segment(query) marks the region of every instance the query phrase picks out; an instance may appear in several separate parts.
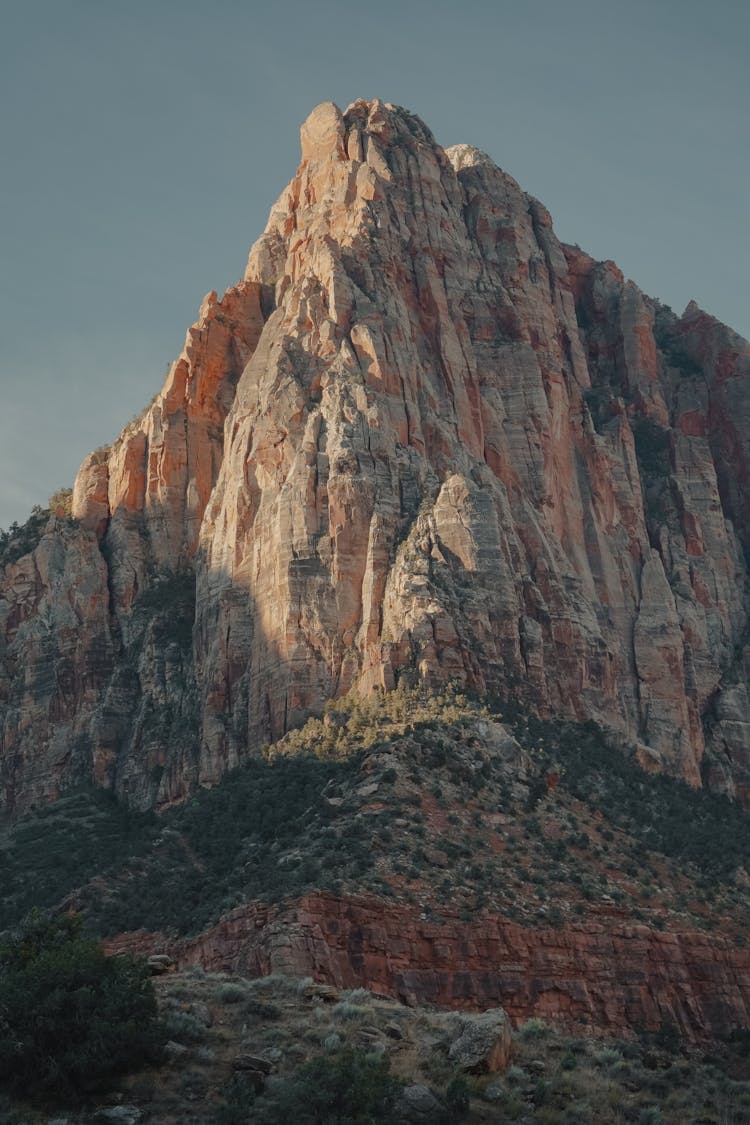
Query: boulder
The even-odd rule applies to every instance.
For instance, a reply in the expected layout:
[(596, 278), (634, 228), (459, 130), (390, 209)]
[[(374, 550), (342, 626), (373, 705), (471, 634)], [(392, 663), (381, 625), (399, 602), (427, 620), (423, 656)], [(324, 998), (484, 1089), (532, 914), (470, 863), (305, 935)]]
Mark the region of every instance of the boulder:
[(265, 1075), (271, 1074), (272, 1068), (272, 1064), (267, 1058), (246, 1053), (237, 1055), (233, 1060), (232, 1066), (235, 1071), (255, 1071)]
[(396, 1108), (397, 1113), (411, 1122), (421, 1122), (432, 1123), (444, 1113), (444, 1108), (442, 1104), (429, 1088), (419, 1083), (404, 1087), (401, 1093)]
[(497, 1008), (475, 1015), (461, 1016), (459, 1020), (459, 1031), (449, 1048), (448, 1055), (450, 1062), (462, 1070), (473, 1073), (493, 1073), (504, 1070), (509, 1064), (512, 1053), (512, 1031), (509, 1017), (503, 1008)]

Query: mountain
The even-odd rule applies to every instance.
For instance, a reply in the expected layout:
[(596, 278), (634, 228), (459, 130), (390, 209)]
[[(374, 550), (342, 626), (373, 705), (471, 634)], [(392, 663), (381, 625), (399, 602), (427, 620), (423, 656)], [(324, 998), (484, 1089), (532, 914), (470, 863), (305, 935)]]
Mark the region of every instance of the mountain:
[(557, 241), (548, 212), (482, 152), (462, 144), (443, 151), (417, 116), (377, 101), (319, 105), (301, 128), (302, 161), (250, 255), (244, 279), (222, 296), (208, 294), (160, 393), (112, 445), (88, 456), (75, 481), (71, 517), (53, 513), (27, 554), (6, 545), (0, 593), (0, 788), (5, 809), (14, 816), (53, 799), (71, 785), (92, 780), (142, 809), (180, 802), (339, 697), (412, 682), (514, 699), (539, 716), (594, 721), (611, 730), (642, 766), (750, 803), (750, 695), (748, 691), (748, 508), (750, 504), (750, 345), (691, 303), (681, 317), (640, 292), (616, 267)]
[[(157, 1078), (144, 1070), (123, 1081), (111, 1106), (63, 1106), (67, 1120), (191, 1122), (311, 1120), (335, 1087), (374, 1121), (740, 1121), (750, 1105), (750, 631), (750, 345), (691, 303), (680, 317), (624, 279), (617, 267), (557, 241), (548, 212), (475, 147), (441, 148), (418, 117), (388, 103), (357, 101), (344, 111), (323, 103), (302, 126), (302, 162), (251, 252), (244, 278), (221, 297), (209, 293), (160, 392), (114, 443), (87, 456), (73, 486), (0, 539), (0, 938), (32, 910), (73, 912), (110, 953), (149, 954), (168, 1040)], [(47, 1122), (53, 1106), (17, 1103), (0, 1088), (2, 1119)]]

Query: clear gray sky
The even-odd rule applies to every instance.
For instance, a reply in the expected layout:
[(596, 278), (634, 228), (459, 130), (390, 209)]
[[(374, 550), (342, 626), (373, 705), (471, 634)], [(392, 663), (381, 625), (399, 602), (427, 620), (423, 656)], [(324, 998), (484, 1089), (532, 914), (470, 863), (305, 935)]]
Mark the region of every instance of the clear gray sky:
[(746, 199), (750, 180), (750, 6), (742, 0), (361, 0), (22, 0), (0, 0), (0, 527), (21, 519), (57, 487), (70, 483), (87, 451), (111, 439), (158, 389), (205, 292), (236, 282), (273, 202), (297, 167), (299, 125), (314, 105), (330, 98), (343, 107), (359, 96), (401, 103), (424, 118), (443, 146), (464, 141), (481, 147), (551, 210), (558, 235), (600, 258), (612, 258), (645, 290), (681, 311), (690, 298), (750, 337), (747, 275), (750, 241)]

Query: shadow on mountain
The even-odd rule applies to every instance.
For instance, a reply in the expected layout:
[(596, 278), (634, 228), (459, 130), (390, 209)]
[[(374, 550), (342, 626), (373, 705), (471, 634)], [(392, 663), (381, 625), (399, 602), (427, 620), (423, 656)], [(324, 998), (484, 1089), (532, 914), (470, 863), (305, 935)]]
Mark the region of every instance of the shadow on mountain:
[[(247, 700), (254, 686), (282, 663), (260, 639), (250, 593), (216, 570), (210, 575), (212, 589), (219, 589), (221, 606), (234, 605), (256, 630), (256, 649), (269, 655), (263, 667), (228, 665), (222, 691), (206, 677), (204, 661), (216, 655), (208, 605), (196, 606), (196, 573), (201, 560), (188, 560), (169, 572), (150, 563), (148, 536), (140, 531), (143, 554), (134, 565), (126, 554), (114, 552), (107, 532), (101, 541), (68, 517), (34, 529), (31, 552), (10, 558), (0, 601), (0, 788), (7, 820), (48, 804), (72, 788), (93, 784), (109, 791), (135, 808), (144, 809), (181, 802), (201, 785), (211, 784), (246, 757), (257, 753), (272, 734), (270, 721), (254, 725), (263, 734), (249, 745)], [(201, 635), (195, 625), (200, 615)]]

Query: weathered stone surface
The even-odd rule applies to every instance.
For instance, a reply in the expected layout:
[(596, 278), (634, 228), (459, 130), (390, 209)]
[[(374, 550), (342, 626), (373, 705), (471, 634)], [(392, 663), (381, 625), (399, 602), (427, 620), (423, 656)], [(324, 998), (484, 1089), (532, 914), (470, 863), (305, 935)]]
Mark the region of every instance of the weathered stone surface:
[(177, 1042), (173, 1040), (169, 1040), (164, 1045), (163, 1051), (165, 1055), (170, 1062), (175, 1062), (182, 1061), (189, 1052), (189, 1048), (183, 1044)]
[(415, 1122), (433, 1122), (441, 1118), (444, 1113), (444, 1106), (432, 1092), (429, 1088), (421, 1084), (412, 1084), (403, 1088), (399, 1095), (398, 1102), (396, 1108), (399, 1116)]
[(74, 775), (91, 772), (92, 764), (88, 731), (92, 716), (97, 713), (113, 672), (116, 647), (109, 610), (107, 570), (94, 534), (64, 520), (51, 519), (36, 551), (5, 568), (0, 593), (0, 728), (2, 735), (0, 762), (0, 790), (4, 807), (23, 809), (53, 800)]
[(198, 722), (192, 661), (193, 581), (191, 571), (199, 524), (222, 457), (223, 423), (240, 373), (257, 340), (263, 324), (260, 286), (244, 281), (219, 299), (209, 293), (161, 392), (140, 419), (130, 424), (109, 450), (98, 450), (84, 461), (73, 489), (72, 521), (53, 520), (36, 550), (0, 576), (0, 789), (3, 807), (17, 813), (55, 797), (70, 780), (91, 779), (144, 806), (177, 800), (196, 786)]
[(535, 711), (600, 720), (638, 748), (639, 760), (699, 784), (703, 779), (750, 804), (750, 698), (747, 691), (747, 529), (750, 525), (750, 346), (692, 304), (679, 319), (644, 295), (613, 266), (557, 242), (548, 212), (480, 151), (461, 144), (444, 152), (419, 118), (379, 101), (357, 101), (342, 112), (330, 102), (315, 109), (302, 128), (302, 161), (250, 255), (244, 280), (220, 298), (211, 292), (157, 398), (111, 447), (86, 458), (73, 491), (74, 525), (57, 521), (32, 555), (7, 568), (0, 582), (0, 782), (5, 806), (16, 812), (51, 797), (73, 778), (88, 776), (142, 806), (181, 800), (339, 693), (392, 686), (405, 674), (519, 696)]
[[(750, 1026), (750, 950), (737, 948), (723, 936), (695, 931), (655, 931), (642, 924), (624, 923), (616, 912), (556, 929), (530, 930), (499, 916), (488, 916), (468, 924), (448, 915), (439, 923), (421, 919), (417, 909), (363, 896), (343, 899), (321, 891), (280, 907), (257, 903), (239, 908), (199, 937), (175, 942), (172, 951), (181, 967), (198, 963), (208, 970), (230, 970), (253, 976), (279, 973), (316, 978), (340, 988), (364, 987), (412, 1005), (427, 1004), (468, 1011), (502, 1007), (515, 1024), (536, 1015), (575, 1030), (627, 1035), (636, 1026), (657, 1031), (664, 1023), (674, 1025), (687, 1041), (701, 1042), (730, 1033), (733, 1028)], [(121, 936), (110, 948), (143, 952), (164, 942), (163, 936), (140, 932)]]
[(270, 1074), (273, 1068), (271, 1063), (268, 1059), (246, 1053), (242, 1053), (234, 1057), (232, 1061), (232, 1066), (234, 1070), (249, 1072), (254, 1072), (262, 1075), (266, 1075)]
[(461, 1019), (459, 1033), (449, 1047), (448, 1056), (450, 1062), (461, 1069), (473, 1073), (492, 1073), (505, 1070), (509, 1064), (512, 1053), (512, 1027), (506, 1012), (499, 1008)]
[(100, 539), (106, 530), (109, 519), (109, 508), (108, 489), (109, 485), (108, 466), (109, 448), (103, 448), (90, 454), (84, 461), (77, 475), (73, 491), (71, 515), (83, 528), (94, 532)]
[[(280, 733), (338, 691), (392, 686), (406, 669), (435, 684), (457, 678), (476, 690), (515, 690), (539, 710), (598, 718), (649, 749), (652, 761), (698, 785), (705, 742), (701, 720), (718, 699), (746, 620), (745, 573), (736, 520), (724, 511), (709, 439), (713, 369), (708, 362), (689, 380), (673, 365), (683, 322), (669, 320), (609, 263), (599, 264), (556, 242), (547, 212), (483, 154), (464, 145), (443, 153), (419, 120), (382, 104), (357, 102), (341, 115), (325, 105), (308, 122), (302, 164), (251, 255), (246, 277), (275, 287), (276, 305), (229, 413), (232, 436), (203, 522), (196, 637), (204, 696), (201, 777), (211, 782), (246, 750)], [(642, 421), (666, 433), (665, 485), (651, 483), (638, 437)], [(721, 783), (727, 788), (743, 759), (723, 741)]]

